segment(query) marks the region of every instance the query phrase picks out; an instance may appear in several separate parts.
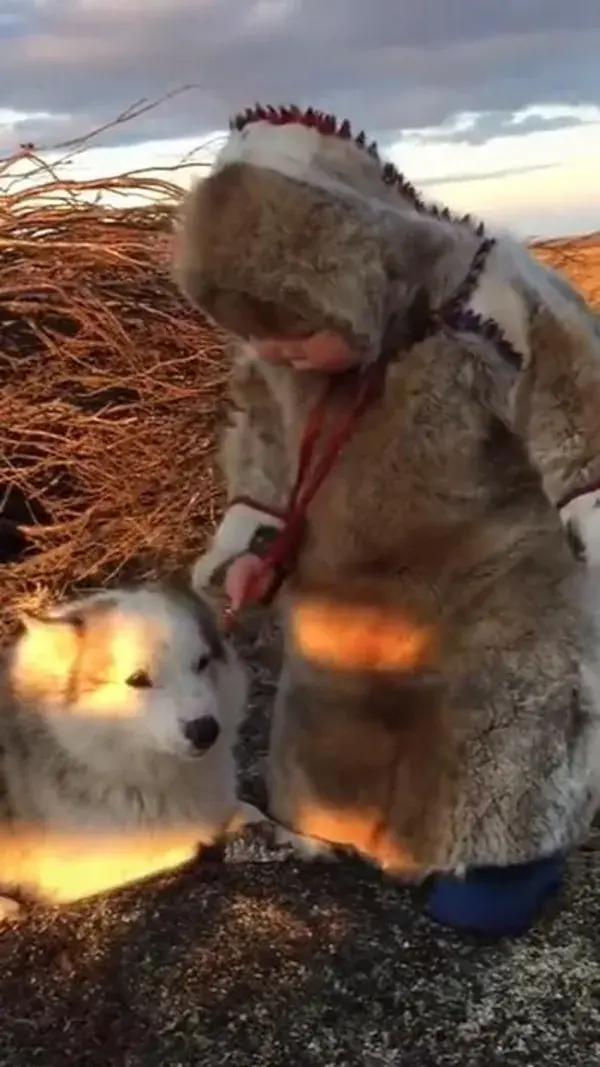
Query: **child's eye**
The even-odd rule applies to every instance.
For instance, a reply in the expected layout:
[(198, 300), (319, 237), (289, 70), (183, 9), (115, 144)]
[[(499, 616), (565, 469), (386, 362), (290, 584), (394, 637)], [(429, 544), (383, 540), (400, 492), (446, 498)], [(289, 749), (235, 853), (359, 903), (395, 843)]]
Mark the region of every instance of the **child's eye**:
[(207, 654), (200, 656), (197, 661), (194, 668), (196, 673), (201, 673), (206, 670), (210, 662), (211, 657)]
[(139, 670), (130, 675), (126, 680), (126, 684), (134, 688), (152, 688), (153, 684), (147, 672), (142, 670)]

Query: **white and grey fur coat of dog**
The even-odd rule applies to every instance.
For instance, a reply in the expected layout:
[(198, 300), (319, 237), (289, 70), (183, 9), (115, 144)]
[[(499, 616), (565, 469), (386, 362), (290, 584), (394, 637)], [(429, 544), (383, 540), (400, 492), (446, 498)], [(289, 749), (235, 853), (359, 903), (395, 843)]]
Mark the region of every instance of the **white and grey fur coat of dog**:
[[(352, 845), (384, 866), (408, 873), (525, 861), (571, 846), (585, 836), (600, 796), (599, 631), (580, 591), (593, 575), (569, 550), (561, 520), (576, 524), (591, 565), (599, 559), (600, 435), (600, 334), (596, 318), (567, 283), (537, 263), (525, 247), (502, 237), (488, 254), (465, 311), (495, 321), (514, 358), (507, 360), (495, 337), (463, 324), (405, 339), (389, 363), (382, 393), (362, 419), (308, 511), (305, 539), (280, 601), (285, 628), (285, 664), (276, 705), (269, 760), (270, 809), (276, 819), (305, 834)], [(211, 172), (187, 197), (177, 239), (176, 274), (186, 295), (231, 336), (237, 409), (223, 451), (230, 499), (243, 495), (257, 506), (232, 505), (206, 558), (196, 568), (196, 581), (246, 547), (254, 526), (284, 505), (294, 478), (306, 419), (324, 390), (326, 374), (268, 363), (252, 348), (256, 339), (310, 337), (324, 330), (346, 340), (363, 369), (379, 356), (391, 322), (407, 324), (444, 305), (459, 289), (481, 249), (483, 233), (474, 224), (425, 205), (409, 184), (360, 139), (328, 117), (258, 108), (239, 117)]]
[(42, 618), (24, 619), (24, 632), (8, 650), (2, 670), (0, 697), (0, 886), (5, 914), (17, 908), (19, 900), (35, 899), (58, 904), (79, 899), (191, 860), (200, 848), (260, 816), (237, 798), (233, 749), (246, 698), (246, 677), (237, 657), (220, 634), (211, 607), (192, 592), (153, 584), (98, 593), (54, 608)]

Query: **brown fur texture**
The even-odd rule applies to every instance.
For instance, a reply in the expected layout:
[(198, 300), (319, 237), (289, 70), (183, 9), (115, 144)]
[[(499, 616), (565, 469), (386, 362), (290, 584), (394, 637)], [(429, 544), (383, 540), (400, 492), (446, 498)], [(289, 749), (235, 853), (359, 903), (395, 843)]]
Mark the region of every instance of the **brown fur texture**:
[[(577, 295), (508, 240), (492, 251), (478, 291), (486, 314), (495, 317), (521, 358), (521, 369), (505, 360), (495, 345), (475, 334), (445, 331), (400, 351), (388, 370), (384, 394), (366, 413), (309, 511), (306, 541), (280, 604), (286, 629), (286, 658), (274, 716), (269, 766), (271, 811), (292, 829), (354, 846), (384, 866), (406, 874), (526, 860), (570, 846), (585, 834), (598, 802), (600, 783), (598, 627), (581, 594), (582, 567), (570, 552), (555, 506), (565, 493), (600, 476), (600, 343), (596, 324)], [(223, 327), (244, 340), (333, 328), (351, 341), (360, 362), (375, 359), (391, 316), (408, 317), (418, 298), (437, 308), (461, 284), (481, 240), (473, 226), (417, 210), (409, 198), (382, 185), (379, 165), (353, 144), (322, 136), (308, 174), (301, 178), (239, 159), (219, 165), (188, 197), (177, 242), (177, 275), (185, 292)], [(245, 411), (226, 435), (225, 468), (228, 484), (251, 494), (268, 469), (265, 504), (279, 498), (293, 478), (305, 419), (324, 387), (324, 375), (253, 361)], [(352, 637), (340, 622), (336, 660), (314, 655), (315, 633), (302, 635), (303, 619), (309, 606), (320, 605), (355, 623)], [(386, 627), (432, 634), (426, 660), (386, 663)], [(375, 617), (382, 625), (361, 624), (371, 659), (355, 654), (357, 620)], [(286, 471), (261, 457), (267, 427)], [(337, 405), (344, 406), (348, 379), (340, 380)]]

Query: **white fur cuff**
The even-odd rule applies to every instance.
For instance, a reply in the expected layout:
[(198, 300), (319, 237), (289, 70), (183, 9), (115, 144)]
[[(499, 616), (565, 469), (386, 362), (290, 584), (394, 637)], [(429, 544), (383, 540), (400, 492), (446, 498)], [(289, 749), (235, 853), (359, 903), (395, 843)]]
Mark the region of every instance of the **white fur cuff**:
[(565, 505), (560, 512), (561, 519), (565, 527), (570, 529), (575, 540), (580, 542), (588, 565), (600, 565), (600, 489), (576, 497)]
[(213, 547), (230, 557), (247, 551), (254, 535), (260, 526), (265, 525), (278, 528), (282, 528), (283, 522), (275, 517), (270, 511), (263, 511), (246, 503), (239, 502), (233, 504), (226, 512), (216, 533)]
[(194, 566), (192, 574), (192, 585), (198, 592), (209, 585), (213, 574), (221, 567), (237, 556), (248, 551), (253, 537), (259, 527), (265, 525), (279, 529), (283, 526), (283, 521), (277, 518), (269, 511), (264, 511), (247, 503), (237, 502), (228, 508), (218, 528), (208, 551), (199, 558)]

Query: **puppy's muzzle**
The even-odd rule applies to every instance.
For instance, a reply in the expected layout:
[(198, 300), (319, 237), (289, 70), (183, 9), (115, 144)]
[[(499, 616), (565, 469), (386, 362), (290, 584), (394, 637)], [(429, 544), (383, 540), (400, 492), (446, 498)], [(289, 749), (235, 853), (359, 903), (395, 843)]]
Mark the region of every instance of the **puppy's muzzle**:
[(205, 716), (186, 722), (183, 726), (183, 733), (196, 753), (202, 753), (209, 749), (216, 741), (220, 733), (220, 727), (217, 721), (211, 716)]

